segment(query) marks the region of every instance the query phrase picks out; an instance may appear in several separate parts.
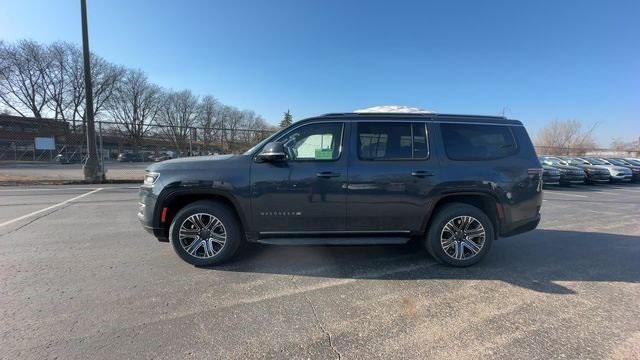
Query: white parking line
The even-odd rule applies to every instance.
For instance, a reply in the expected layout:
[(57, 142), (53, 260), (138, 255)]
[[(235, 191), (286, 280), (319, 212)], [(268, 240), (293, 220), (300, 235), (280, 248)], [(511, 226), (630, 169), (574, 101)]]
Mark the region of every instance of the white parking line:
[(570, 196), (586, 198), (589, 196), (576, 194), (571, 194), (554, 191), (551, 192), (546, 192), (546, 194), (556, 194), (561, 195)]
[(27, 218), (41, 213), (55, 208), (69, 203), (97, 192), (104, 188), (98, 188), (91, 191), (83, 194), (67, 200), (61, 202), (40, 210), (24, 215), (2, 223), (0, 223), (0, 228), (5, 226)]
[(591, 193), (598, 194), (603, 194), (614, 195), (618, 195), (617, 193), (613, 192), (604, 191), (600, 190), (593, 190), (593, 192)]
[[(39, 191), (53, 191), (76, 190), (94, 190), (97, 188), (81, 187), (63, 187), (59, 188), (31, 188), (9, 189), (0, 189), (0, 192), (18, 192)], [(119, 187), (116, 186), (112, 187), (100, 188), (102, 189), (138, 189), (141, 187), (137, 186)]]
[(97, 188), (75, 187), (63, 187), (61, 188), (31, 188), (9, 189), (0, 189), (0, 192), (17, 192), (36, 191), (53, 191), (74, 190), (93, 190)]
[(640, 189), (624, 189), (616, 188), (616, 191), (628, 192), (635, 193), (640, 193)]

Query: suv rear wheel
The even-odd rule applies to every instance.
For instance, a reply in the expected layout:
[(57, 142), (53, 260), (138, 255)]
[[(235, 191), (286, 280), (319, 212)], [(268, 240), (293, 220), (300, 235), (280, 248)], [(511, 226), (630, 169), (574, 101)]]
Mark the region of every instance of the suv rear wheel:
[(428, 251), (437, 261), (458, 267), (470, 266), (480, 261), (489, 250), (495, 233), (492, 223), (487, 215), (481, 210), (473, 206), (462, 203), (450, 203), (441, 208), (435, 216), (428, 230), (425, 244)]
[(241, 231), (236, 217), (228, 207), (222, 204), (206, 201), (199, 201), (183, 207), (173, 219), (170, 229), (170, 240), (176, 253), (185, 261), (196, 266), (208, 266), (218, 264), (232, 257), (236, 252), (241, 242)]

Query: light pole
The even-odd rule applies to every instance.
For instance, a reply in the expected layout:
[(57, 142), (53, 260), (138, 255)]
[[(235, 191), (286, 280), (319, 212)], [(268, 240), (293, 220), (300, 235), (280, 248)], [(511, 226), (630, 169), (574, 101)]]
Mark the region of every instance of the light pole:
[(97, 156), (97, 150), (95, 132), (93, 101), (93, 96), (90, 65), (90, 57), (87, 19), (86, 0), (81, 0), (82, 35), (83, 45), (84, 72), (85, 88), (85, 95), (86, 105), (85, 109), (87, 144), (87, 160), (83, 168), (85, 181), (92, 183), (101, 182), (103, 179), (103, 175), (99, 168), (99, 164)]

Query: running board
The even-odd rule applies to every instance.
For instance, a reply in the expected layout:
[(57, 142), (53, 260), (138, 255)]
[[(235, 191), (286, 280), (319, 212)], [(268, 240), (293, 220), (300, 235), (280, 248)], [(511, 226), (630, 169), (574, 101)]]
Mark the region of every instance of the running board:
[(256, 240), (259, 243), (273, 245), (279, 245), (294, 246), (298, 245), (302, 246), (317, 245), (346, 245), (350, 246), (355, 245), (394, 245), (407, 243), (410, 239), (409, 237), (291, 237), (279, 238), (273, 237), (271, 238), (265, 238)]

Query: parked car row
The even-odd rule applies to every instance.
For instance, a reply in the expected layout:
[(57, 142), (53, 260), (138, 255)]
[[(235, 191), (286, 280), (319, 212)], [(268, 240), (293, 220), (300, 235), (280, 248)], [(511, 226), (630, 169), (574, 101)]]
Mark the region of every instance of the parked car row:
[(158, 162), (171, 159), (172, 157), (166, 153), (162, 153), (158, 155), (154, 155), (146, 156), (143, 154), (126, 153), (122, 153), (118, 155), (117, 162), (147, 162), (149, 161), (154, 162)]
[(566, 185), (588, 183), (586, 184), (617, 182), (640, 182), (640, 159), (634, 158), (612, 158), (588, 157), (547, 156), (540, 156), (539, 159), (543, 167), (543, 183), (546, 185)]
[(86, 158), (86, 154), (74, 153), (61, 153), (57, 155), (56, 155), (54, 159), (57, 163), (62, 164), (67, 164), (84, 163)]

